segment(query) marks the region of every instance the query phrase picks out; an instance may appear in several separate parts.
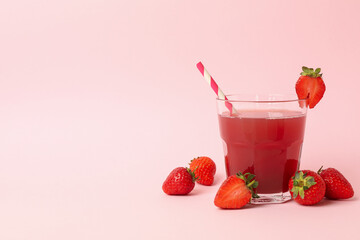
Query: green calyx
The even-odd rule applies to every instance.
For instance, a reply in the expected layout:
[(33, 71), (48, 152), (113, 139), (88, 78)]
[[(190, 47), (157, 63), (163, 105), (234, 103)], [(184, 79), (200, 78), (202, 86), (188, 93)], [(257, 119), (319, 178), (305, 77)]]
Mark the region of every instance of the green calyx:
[(235, 175), (239, 178), (245, 181), (245, 183), (247, 187), (250, 191), (252, 195), (252, 198), (259, 198), (259, 197), (254, 190), (254, 189), (258, 187), (258, 181), (255, 180), (255, 175), (250, 173), (247, 173), (243, 174), (240, 172), (239, 172)]
[(192, 172), (190, 168), (186, 168), (186, 169), (191, 176), (192, 177), (192, 181), (194, 182), (199, 178), (195, 176), (195, 172), (197, 168), (193, 171)]
[(293, 197), (294, 199), (299, 195), (303, 200), (304, 198), (304, 192), (310, 188), (312, 186), (316, 184), (316, 183), (313, 177), (311, 176), (306, 176), (301, 170), (300, 172), (298, 171), (292, 179), (293, 179), (293, 187), (291, 190), (292, 193), (293, 191)]
[[(189, 173), (190, 173), (193, 178), (193, 180), (194, 182), (198, 180), (202, 180), (198, 177), (195, 177), (195, 173), (199, 167), (199, 165), (193, 170), (195, 171), (191, 171), (188, 167), (187, 169)], [(192, 159), (189, 164), (190, 166), (192, 162), (197, 159), (201, 157), (197, 157), (197, 158)]]
[(301, 71), (300, 75), (305, 76), (314, 77), (312, 78), (322, 77), (321, 68), (316, 68), (315, 70), (312, 68), (308, 68), (304, 66), (302, 68), (302, 73)]

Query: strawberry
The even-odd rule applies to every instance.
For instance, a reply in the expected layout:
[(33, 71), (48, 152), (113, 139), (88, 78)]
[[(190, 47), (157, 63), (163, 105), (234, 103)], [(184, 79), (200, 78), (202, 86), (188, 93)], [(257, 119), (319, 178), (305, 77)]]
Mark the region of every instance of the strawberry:
[(319, 202), (324, 198), (326, 186), (324, 180), (316, 173), (312, 171), (308, 170), (303, 170), (301, 171), (297, 171), (294, 176), (290, 179), (289, 183), (289, 187), (292, 198), (298, 203), (302, 205), (313, 205)]
[(214, 177), (216, 170), (216, 166), (214, 161), (208, 157), (200, 157), (193, 159), (190, 164), (190, 170), (194, 172), (197, 179), (196, 182), (197, 182), (204, 185), (208, 185), (208, 186), (212, 185), (214, 181)]
[(244, 175), (239, 172), (238, 174), (229, 176), (222, 184), (219, 189), (215, 197), (214, 202), (215, 205), (220, 208), (233, 209), (240, 208), (249, 203), (252, 197), (258, 197), (254, 192), (254, 188), (258, 187), (258, 182), (254, 180), (255, 175), (249, 173), (245, 173)]
[(318, 172), (320, 175), (324, 180), (326, 184), (326, 191), (325, 196), (329, 199), (347, 199), (353, 197), (354, 193), (353, 189), (351, 185), (347, 179), (337, 170), (333, 168), (329, 168), (322, 170), (322, 166)]
[(322, 98), (326, 89), (325, 85), (322, 78), (322, 74), (320, 73), (321, 69), (316, 67), (315, 72), (313, 68), (302, 67), (303, 72), (301, 72), (301, 75), (298, 80), (296, 84), (296, 92), (298, 96), (299, 99), (307, 99), (308, 97), (308, 104), (310, 108), (314, 108), (315, 106)]
[(182, 167), (178, 167), (173, 170), (168, 176), (164, 182), (162, 186), (163, 191), (167, 194), (170, 195), (184, 195), (190, 193), (193, 189), (195, 185), (195, 181), (196, 179), (194, 174), (190, 169)]

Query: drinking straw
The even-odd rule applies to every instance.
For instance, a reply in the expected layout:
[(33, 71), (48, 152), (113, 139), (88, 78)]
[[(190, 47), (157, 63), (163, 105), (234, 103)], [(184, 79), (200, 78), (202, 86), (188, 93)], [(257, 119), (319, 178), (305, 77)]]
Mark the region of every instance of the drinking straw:
[[(224, 100), (228, 100), (228, 99), (224, 94), (215, 81), (211, 76), (200, 61), (198, 64), (197, 62), (197, 67), (205, 79), (211, 87), (218, 97), (219, 99)], [(235, 108), (233, 106), (229, 101), (225, 101), (225, 105), (229, 110), (231, 115), (234, 111), (235, 114), (237, 112)]]

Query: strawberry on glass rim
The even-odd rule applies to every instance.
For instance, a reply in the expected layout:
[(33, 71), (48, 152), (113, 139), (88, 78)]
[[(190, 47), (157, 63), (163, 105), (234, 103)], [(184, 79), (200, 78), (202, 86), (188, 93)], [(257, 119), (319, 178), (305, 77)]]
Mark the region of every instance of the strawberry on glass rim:
[(299, 99), (308, 99), (308, 106), (313, 109), (322, 98), (326, 89), (322, 76), (321, 69), (319, 68), (314, 69), (303, 66), (302, 69), (303, 71), (299, 74), (301, 75), (296, 83), (296, 92), (298, 96)]

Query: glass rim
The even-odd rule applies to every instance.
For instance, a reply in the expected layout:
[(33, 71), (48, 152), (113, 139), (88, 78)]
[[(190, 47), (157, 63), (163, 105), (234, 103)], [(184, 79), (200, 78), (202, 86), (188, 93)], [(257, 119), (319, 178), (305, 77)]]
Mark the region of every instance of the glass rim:
[[(308, 99), (309, 98), (305, 98), (299, 99), (296, 94), (276, 94), (278, 93), (270, 94), (265, 94), (261, 93), (257, 94), (246, 94), (240, 93), (238, 94), (228, 94), (224, 95), (229, 99), (221, 99), (217, 96), (216, 100), (222, 102), (237, 102), (242, 103), (240, 102), (249, 103), (279, 103), (296, 102), (307, 101)], [(273, 100), (264, 100), (250, 99), (249, 95), (250, 96), (254, 98), (262, 96), (273, 97), (283, 97), (283, 99)], [(232, 99), (230, 98), (235, 96), (241, 97), (243, 98), (239, 99)], [(247, 96), (245, 97), (242, 96)]]

